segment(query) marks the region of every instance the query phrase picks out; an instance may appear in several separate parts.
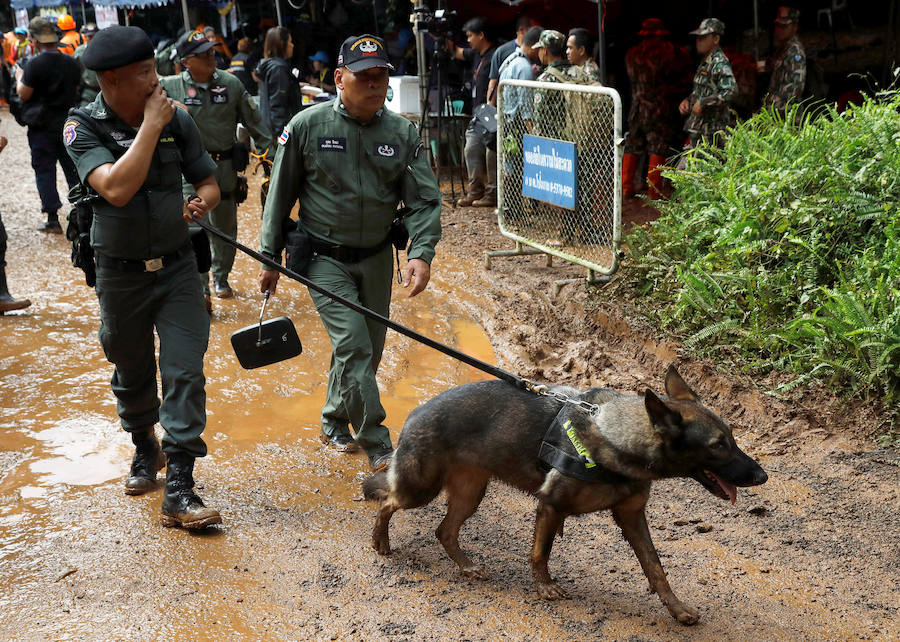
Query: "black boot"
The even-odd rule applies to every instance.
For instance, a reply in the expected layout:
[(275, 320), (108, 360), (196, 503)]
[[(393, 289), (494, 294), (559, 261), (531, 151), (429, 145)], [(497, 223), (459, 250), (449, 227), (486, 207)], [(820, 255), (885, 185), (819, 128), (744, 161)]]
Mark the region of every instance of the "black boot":
[(152, 425), (146, 428), (131, 432), (132, 440), (136, 448), (128, 478), (125, 484), (125, 493), (129, 495), (140, 495), (154, 489), (156, 485), (156, 473), (165, 466), (166, 458), (161, 450)]
[(167, 527), (178, 526), (189, 529), (198, 529), (222, 522), (219, 512), (205, 506), (200, 497), (193, 492), (194, 481), (192, 474), (195, 459), (189, 455), (180, 453), (168, 455), (165, 493), (162, 505), (162, 524)]
[(57, 210), (52, 212), (47, 212), (47, 222), (37, 228), (40, 231), (47, 233), (62, 234), (62, 229), (59, 220)]
[(26, 299), (18, 300), (11, 296), (8, 291), (5, 271), (5, 267), (0, 267), (0, 315), (8, 311), (23, 309), (31, 305), (30, 300)]

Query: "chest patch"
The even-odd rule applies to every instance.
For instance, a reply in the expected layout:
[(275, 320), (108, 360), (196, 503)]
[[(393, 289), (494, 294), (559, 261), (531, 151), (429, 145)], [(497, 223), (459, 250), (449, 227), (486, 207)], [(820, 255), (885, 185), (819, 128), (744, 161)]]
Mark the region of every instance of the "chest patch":
[(196, 88), (192, 87), (188, 87), (186, 91), (187, 96), (192, 98), (197, 96), (197, 92)]
[(280, 135), (278, 139), (278, 143), (281, 145), (285, 145), (287, 143), (289, 136), (288, 129), (289, 128), (285, 127)]
[(318, 140), (318, 151), (341, 152), (346, 152), (346, 138), (340, 137), (320, 137)]
[(382, 143), (375, 143), (375, 154), (382, 157), (392, 158), (396, 156), (399, 152), (399, 148), (396, 144)]
[(223, 86), (214, 86), (210, 88), (211, 101), (215, 104), (224, 104), (228, 102), (228, 92), (227, 87)]
[(193, 96), (186, 96), (183, 103), (187, 106), (202, 106), (203, 102), (201, 97), (195, 95)]

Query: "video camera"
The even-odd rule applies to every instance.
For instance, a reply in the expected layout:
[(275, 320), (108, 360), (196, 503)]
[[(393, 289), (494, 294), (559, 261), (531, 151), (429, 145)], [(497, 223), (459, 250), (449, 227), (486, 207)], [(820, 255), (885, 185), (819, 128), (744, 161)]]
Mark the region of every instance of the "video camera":
[(439, 36), (447, 36), (454, 32), (456, 23), (457, 13), (455, 10), (450, 10), (440, 9), (432, 11), (425, 7), (415, 9), (410, 19), (411, 23), (418, 26), (418, 28)]

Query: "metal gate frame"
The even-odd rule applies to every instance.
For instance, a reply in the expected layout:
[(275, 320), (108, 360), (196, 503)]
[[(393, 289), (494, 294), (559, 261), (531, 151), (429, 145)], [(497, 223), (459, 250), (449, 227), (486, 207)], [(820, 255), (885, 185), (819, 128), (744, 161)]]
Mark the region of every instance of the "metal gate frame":
[[(497, 171), (498, 225), (502, 235), (516, 242), (516, 250), (486, 252), (485, 268), (491, 270), (491, 258), (496, 257), (516, 256), (542, 253), (548, 255), (548, 266), (552, 264), (552, 256), (588, 268), (587, 281), (593, 283), (604, 281), (617, 271), (621, 254), (619, 248), (622, 236), (621, 216), (622, 212), (622, 172), (621, 167), (623, 154), (622, 103), (618, 92), (608, 87), (574, 84), (550, 83), (520, 80), (502, 80), (498, 85), (497, 130)], [(549, 245), (536, 239), (527, 237), (507, 228), (503, 221), (507, 202), (503, 178), (507, 155), (504, 142), (508, 124), (503, 108), (504, 89), (507, 85), (541, 90), (575, 92), (608, 96), (613, 105), (613, 129), (612, 134), (613, 148), (609, 151), (613, 154), (612, 217), (611, 261), (609, 265), (601, 265), (586, 258)], [(570, 279), (556, 282), (556, 292), (566, 283), (580, 280)], [(524, 249), (523, 244), (533, 249)]]

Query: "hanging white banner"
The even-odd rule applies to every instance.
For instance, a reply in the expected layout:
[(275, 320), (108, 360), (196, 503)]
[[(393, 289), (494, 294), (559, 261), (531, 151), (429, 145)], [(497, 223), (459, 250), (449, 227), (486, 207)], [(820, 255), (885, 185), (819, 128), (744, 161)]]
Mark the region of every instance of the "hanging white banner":
[(94, 5), (97, 28), (102, 29), (114, 25), (118, 25), (119, 23), (118, 9), (114, 6), (104, 5)]
[(15, 11), (16, 25), (18, 27), (25, 28), (27, 29), (29, 21), (28, 10), (26, 9), (19, 9)]

